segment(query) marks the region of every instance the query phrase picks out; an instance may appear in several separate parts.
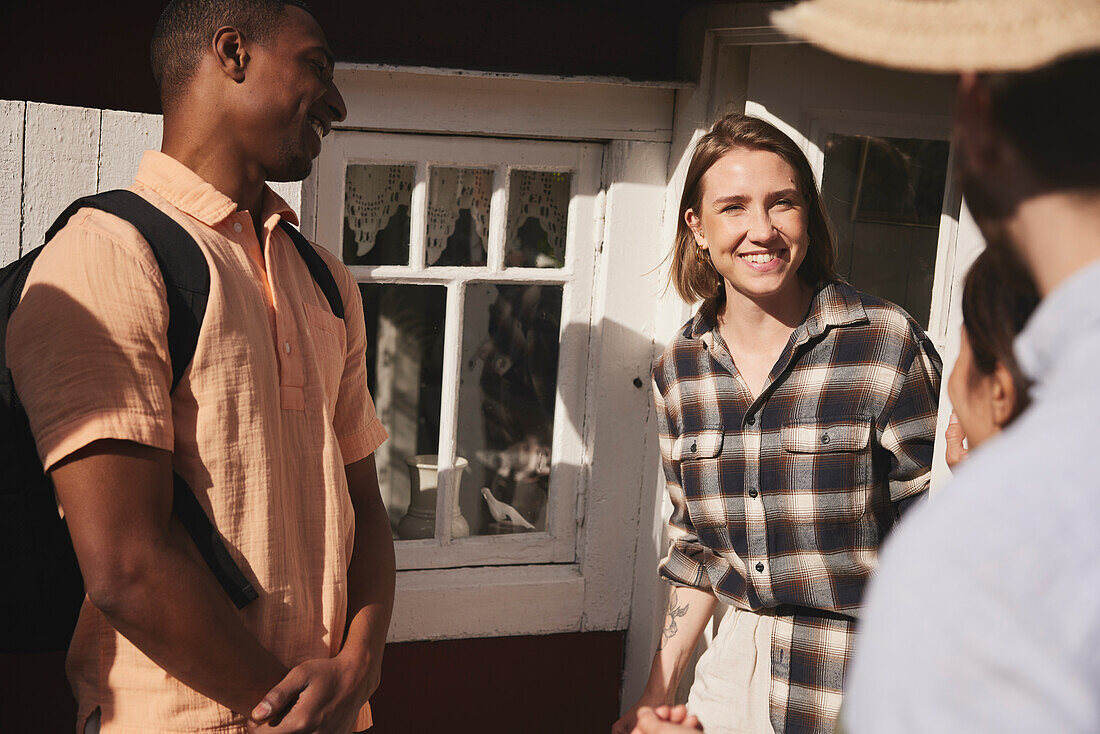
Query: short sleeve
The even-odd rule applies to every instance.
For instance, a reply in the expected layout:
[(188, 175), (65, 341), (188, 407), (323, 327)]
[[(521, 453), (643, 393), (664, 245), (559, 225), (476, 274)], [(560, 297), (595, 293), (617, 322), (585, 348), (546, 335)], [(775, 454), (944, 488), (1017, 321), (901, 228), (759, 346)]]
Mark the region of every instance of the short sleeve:
[(370, 455), (389, 437), (377, 414), (367, 381), (365, 320), (362, 299), (358, 286), (349, 270), (328, 253), (318, 248), (336, 279), (344, 301), (347, 351), (336, 404), (333, 423), (345, 465), (353, 463)]
[(102, 212), (82, 210), (46, 246), (32, 268), (20, 302), (12, 316), (6, 337), (8, 361), (18, 395), (26, 410), (40, 456), (47, 471), (67, 455), (99, 439), (121, 439), (169, 451), (174, 446), (170, 398), (171, 368), (167, 342), (168, 311), (163, 280), (147, 245), (130, 224)]

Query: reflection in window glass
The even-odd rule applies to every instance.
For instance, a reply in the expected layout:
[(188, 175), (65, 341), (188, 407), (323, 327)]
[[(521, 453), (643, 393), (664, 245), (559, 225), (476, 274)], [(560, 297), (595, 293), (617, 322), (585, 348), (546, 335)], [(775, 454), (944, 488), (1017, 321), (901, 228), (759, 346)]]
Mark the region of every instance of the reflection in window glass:
[(343, 253), (345, 263), (355, 265), (409, 265), (410, 210), (415, 168), (410, 165), (349, 165), (346, 170)]
[(857, 288), (897, 303), (927, 328), (930, 312), (939, 223), (945, 189), (949, 146), (946, 141), (841, 135), (832, 134), (826, 142), (822, 191), (823, 199), (837, 234), (838, 254), (837, 271)]
[(431, 167), (429, 175), (429, 187), (427, 211), (427, 265), (441, 265), (479, 266), (487, 263), (487, 249), (493, 179), (492, 170), (449, 167)]
[(570, 194), (571, 175), (566, 172), (555, 172), (512, 170), (510, 175), (505, 256), (505, 265), (509, 267), (530, 267), (559, 268), (564, 267), (568, 210)]
[[(446, 288), (441, 286), (381, 284), (360, 284), (366, 322), (368, 383), (378, 414), (391, 436), (375, 453), (380, 488), (396, 535), (399, 527), (405, 530), (403, 537), (431, 537), (434, 533), (435, 494), (419, 498), (410, 496), (417, 465), (425, 463), (423, 456), (436, 454), (438, 448), (443, 359)], [(407, 519), (411, 499), (413, 506), (421, 510), (418, 523)]]
[[(481, 283), (469, 285), (466, 291), (457, 436), (458, 456), (470, 462), (461, 485), (460, 507), (473, 535), (544, 531), (546, 526), (562, 302), (561, 285), (494, 285)], [(508, 520), (509, 510), (517, 513)]]

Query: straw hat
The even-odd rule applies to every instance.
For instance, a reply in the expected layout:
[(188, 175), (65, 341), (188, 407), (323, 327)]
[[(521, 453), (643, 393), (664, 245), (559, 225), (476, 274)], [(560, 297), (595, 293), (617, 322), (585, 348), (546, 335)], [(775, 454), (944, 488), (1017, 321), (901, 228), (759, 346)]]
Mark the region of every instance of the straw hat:
[(807, 0), (772, 14), (772, 20), (783, 32), (806, 40), (837, 55), (864, 62), (915, 71), (949, 73), (970, 72), (1022, 71), (1042, 66), (1064, 56), (1100, 48), (1100, 0)]

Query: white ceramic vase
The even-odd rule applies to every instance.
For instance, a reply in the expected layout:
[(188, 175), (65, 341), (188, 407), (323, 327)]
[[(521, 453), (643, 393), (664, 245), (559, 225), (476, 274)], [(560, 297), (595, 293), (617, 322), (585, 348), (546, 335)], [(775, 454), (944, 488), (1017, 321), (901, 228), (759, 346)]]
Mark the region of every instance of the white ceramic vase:
[[(398, 523), (397, 531), (399, 539), (420, 539), (434, 537), (438, 486), (438, 455), (422, 454), (406, 459), (410, 474), (410, 504), (407, 512)], [(468, 466), (468, 461), (461, 457), (456, 457), (455, 462), (456, 477), (452, 497), (452, 509), (451, 534), (453, 538), (469, 536), (470, 531), (468, 523), (461, 513), (459, 506), (459, 490), (463, 473)]]

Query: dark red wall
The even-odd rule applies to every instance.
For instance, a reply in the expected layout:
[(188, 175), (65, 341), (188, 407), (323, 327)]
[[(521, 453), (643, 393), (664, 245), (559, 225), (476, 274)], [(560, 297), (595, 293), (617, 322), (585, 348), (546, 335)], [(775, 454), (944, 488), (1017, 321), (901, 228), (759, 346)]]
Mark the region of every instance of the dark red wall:
[[(338, 58), (348, 61), (571, 75), (613, 75), (650, 80), (675, 78), (677, 25), (691, 0), (389, 0), (310, 0)], [(30, 100), (102, 108), (158, 112), (159, 105), (148, 64), (148, 42), (164, 0), (60, 0), (0, 0), (0, 99)]]
[(624, 636), (623, 632), (592, 632), (544, 636), (390, 644), (385, 651), (382, 684), (372, 701), (375, 724), (372, 734), (467, 734), (607, 734), (618, 715)]

